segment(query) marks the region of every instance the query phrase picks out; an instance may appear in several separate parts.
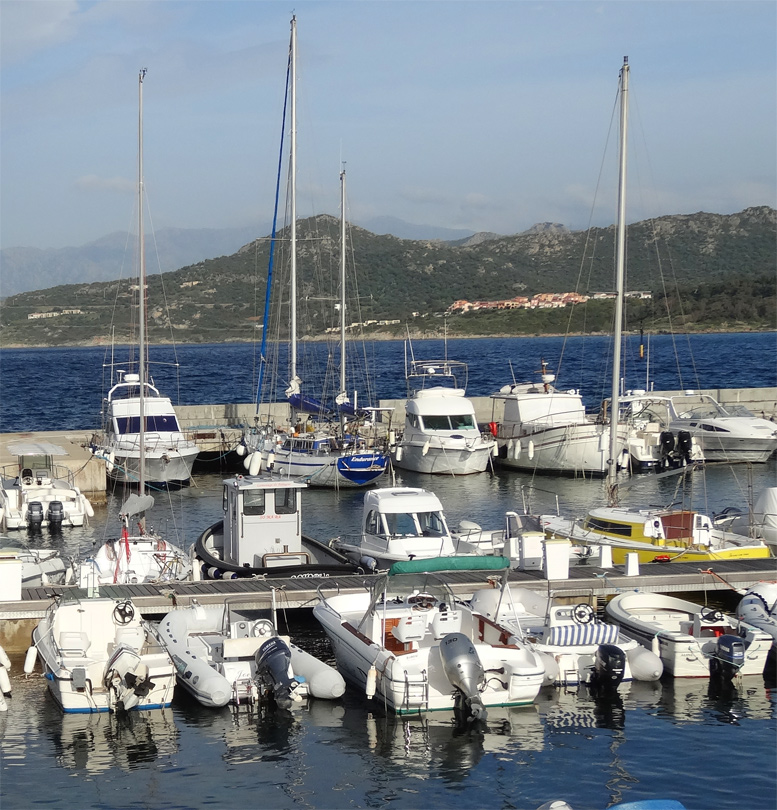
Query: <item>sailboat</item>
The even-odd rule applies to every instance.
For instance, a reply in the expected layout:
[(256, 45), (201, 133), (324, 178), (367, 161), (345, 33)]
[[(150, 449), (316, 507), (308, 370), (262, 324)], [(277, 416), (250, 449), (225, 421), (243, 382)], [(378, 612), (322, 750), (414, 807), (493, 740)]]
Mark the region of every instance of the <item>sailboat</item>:
[(160, 395), (147, 370), (146, 303), (146, 277), (143, 220), (144, 199), (142, 125), (142, 100), (143, 70), (140, 75), (139, 88), (138, 220), (139, 279), (138, 284), (138, 354), (137, 373), (111, 363), (111, 387), (103, 403), (103, 432), (92, 439), (91, 452), (105, 460), (107, 476), (118, 482), (137, 483), (141, 493), (145, 484), (160, 486), (184, 484), (189, 481), (193, 464), (200, 448), (183, 434), (170, 398)]
[[(320, 401), (303, 392), (303, 382), (298, 375), (297, 292), (296, 151), (296, 16), (291, 22), (290, 57), (290, 202), (290, 381), (285, 393), (291, 409), (291, 417), (285, 430), (279, 425), (270, 423), (252, 430), (244, 436), (245, 467), (253, 476), (263, 469), (319, 487), (361, 487), (377, 483), (388, 467), (388, 455), (369, 434), (369, 428), (375, 431), (376, 409), (358, 407), (350, 401), (346, 389), (346, 278), (346, 241), (345, 170), (340, 173), (341, 218), (340, 241), (340, 390), (332, 407), (327, 407)], [(271, 275), (268, 271), (268, 294), (265, 311), (267, 321)], [(317, 417), (327, 422), (322, 426), (312, 421), (310, 417)]]
[[(132, 429), (137, 431), (137, 440), (125, 458), (132, 457), (136, 463), (134, 469), (137, 475), (138, 493), (129, 496), (120, 509), (122, 528), (120, 537), (104, 542), (90, 558), (80, 564), (78, 574), (80, 586), (94, 589), (101, 584), (132, 584), (153, 581), (187, 579), (191, 568), (189, 557), (183, 550), (163, 539), (146, 526), (145, 514), (154, 504), (154, 498), (146, 493), (149, 469), (157, 471), (159, 467), (146, 465), (146, 456), (156, 459), (156, 445), (147, 445), (147, 393), (150, 385), (138, 385), (137, 394), (131, 401), (137, 412), (136, 422)], [(145, 272), (143, 218), (143, 81), (147, 70), (142, 69), (139, 74), (139, 132), (138, 164), (139, 228), (139, 338), (138, 373), (134, 381), (146, 380), (145, 310)], [(198, 450), (194, 445), (192, 450), (186, 450), (190, 455), (189, 470)], [(130, 524), (137, 517), (137, 532)]]
[[(581, 527), (576, 520), (551, 515), (541, 517), (547, 535), (567, 538), (576, 543), (611, 546), (613, 563), (624, 564), (628, 553), (636, 553), (640, 562), (661, 561), (695, 562), (722, 559), (757, 559), (771, 556), (768, 547), (760, 540), (716, 529), (709, 517), (688, 509), (642, 509), (619, 506), (617, 470), (621, 448), (617, 431), (610, 431), (610, 442), (607, 463), (607, 482), (608, 506), (590, 510)], [(610, 414), (620, 413), (621, 348), (625, 291), (626, 249), (626, 189), (629, 63), (626, 56), (620, 75), (620, 128), (618, 206), (616, 245), (616, 293), (610, 406)]]

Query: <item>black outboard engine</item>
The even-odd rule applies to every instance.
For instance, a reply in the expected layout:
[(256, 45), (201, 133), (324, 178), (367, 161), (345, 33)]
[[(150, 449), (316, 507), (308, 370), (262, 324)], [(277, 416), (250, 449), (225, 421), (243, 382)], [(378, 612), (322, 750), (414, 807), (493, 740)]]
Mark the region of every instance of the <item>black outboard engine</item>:
[(598, 695), (615, 692), (622, 681), (625, 673), (626, 656), (623, 649), (613, 644), (602, 644), (597, 649), (594, 661), (594, 666), (589, 685), (592, 692)]
[(670, 430), (660, 432), (659, 438), (660, 466), (664, 468), (671, 466), (672, 455), (675, 448), (675, 438)]
[(293, 701), (292, 694), (300, 683), (291, 673), (291, 653), (286, 643), (278, 637), (272, 637), (262, 644), (256, 653), (255, 658), (257, 670), (257, 680), (272, 696), (279, 707), (285, 709), (290, 709)]
[(42, 503), (37, 501), (33, 501), (28, 504), (27, 520), (29, 528), (33, 530), (39, 530), (42, 525), (44, 517), (44, 513)]
[(49, 524), (49, 530), (55, 532), (61, 529), (64, 519), (64, 508), (62, 502), (58, 501), (50, 501), (47, 517)]
[(743, 665), (745, 661), (745, 643), (743, 639), (733, 634), (724, 634), (717, 638), (716, 650), (710, 659), (710, 677), (727, 680), (731, 680)]
[(678, 431), (676, 444), (677, 454), (684, 466), (690, 464), (692, 459), (692, 451), (693, 443), (691, 433), (688, 431), (683, 430)]

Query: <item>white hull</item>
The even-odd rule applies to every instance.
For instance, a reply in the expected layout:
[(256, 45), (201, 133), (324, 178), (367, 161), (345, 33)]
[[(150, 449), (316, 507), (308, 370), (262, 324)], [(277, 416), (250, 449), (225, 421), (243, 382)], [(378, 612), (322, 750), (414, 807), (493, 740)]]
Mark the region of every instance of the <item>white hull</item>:
[(401, 442), (392, 453), (392, 462), (396, 468), (428, 474), (440, 474), (461, 475), (481, 473), (487, 469), (492, 454), (493, 444), (480, 444), (472, 448), (463, 446), (459, 439), (448, 444), (442, 439), (435, 437), (429, 441)]
[(82, 587), (116, 584), (134, 584), (138, 583), (180, 581), (190, 579), (191, 563), (189, 556), (180, 548), (152, 534), (109, 540), (102, 544), (95, 554), (80, 565), (78, 575)]
[(97, 599), (55, 604), (33, 632), (33, 640), (44, 668), (49, 691), (65, 713), (83, 713), (164, 708), (171, 704), (175, 680), (175, 671), (166, 652), (139, 618), (139, 611), (129, 602), (117, 603), (114, 599)]
[(0, 526), (5, 530), (17, 530), (29, 528), (32, 524), (29, 506), (32, 502), (40, 504), (42, 516), (39, 526), (48, 527), (55, 525), (49, 518), (52, 504), (61, 504), (61, 523), (55, 524), (64, 527), (82, 527), (94, 513), (92, 505), (79, 489), (63, 478), (53, 478), (47, 475), (18, 476), (14, 478), (3, 478), (0, 490)]
[(654, 649), (660, 656), (666, 672), (675, 677), (710, 677), (710, 661), (715, 652), (717, 640), (721, 634), (742, 635), (746, 646), (744, 662), (739, 671), (743, 675), (758, 675), (763, 673), (772, 638), (767, 634), (751, 626), (722, 615), (710, 621), (704, 620), (703, 615), (713, 616), (694, 603), (664, 595), (633, 592), (617, 595), (606, 607), (608, 616), (648, 649)]
[[(147, 449), (145, 457), (145, 479), (147, 483), (154, 484), (183, 483), (189, 481), (194, 463), (200, 449), (194, 445), (183, 449), (168, 447), (151, 450)], [(99, 455), (109, 461), (106, 467), (107, 474), (113, 480), (119, 482), (138, 482), (140, 470), (139, 453), (138, 449), (128, 450), (121, 448), (117, 449), (107, 446), (100, 449)]]

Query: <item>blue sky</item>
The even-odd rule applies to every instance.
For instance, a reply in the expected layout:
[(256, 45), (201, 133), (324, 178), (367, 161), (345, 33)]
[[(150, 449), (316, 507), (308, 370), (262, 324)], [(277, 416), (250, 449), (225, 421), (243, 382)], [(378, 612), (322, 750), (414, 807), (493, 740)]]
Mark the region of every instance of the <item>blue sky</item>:
[(153, 229), (261, 225), (271, 220), (291, 12), (297, 14), (299, 51), (298, 114), (299, 216), (337, 211), (340, 161), (346, 160), (350, 219), (359, 222), (386, 215), (421, 224), (506, 233), (517, 233), (537, 222), (554, 221), (578, 229), (614, 221), (614, 136), (610, 129), (622, 58), (628, 54), (631, 67), (631, 126), (628, 219), (701, 211), (730, 214), (749, 206), (777, 204), (777, 4), (770, 2), (641, 1), (393, 0), (282, 3), (271, 0), (101, 0), (0, 0), (0, 246), (75, 246), (134, 225), (138, 69), (144, 66), (145, 178)]

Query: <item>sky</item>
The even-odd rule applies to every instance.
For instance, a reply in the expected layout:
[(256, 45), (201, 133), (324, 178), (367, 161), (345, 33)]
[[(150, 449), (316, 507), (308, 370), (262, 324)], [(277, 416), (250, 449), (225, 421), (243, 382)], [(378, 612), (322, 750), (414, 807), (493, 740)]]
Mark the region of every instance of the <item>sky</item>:
[(79, 246), (113, 232), (133, 229), (137, 178), (138, 71), (144, 67), (144, 183), (148, 198), (146, 229), (263, 227), (272, 217), (292, 12), (296, 14), (298, 35), (298, 216), (338, 212), (340, 167), (347, 167), (348, 218), (356, 223), (393, 216), (410, 223), (506, 234), (518, 233), (540, 222), (556, 222), (576, 230), (614, 222), (618, 76), (625, 55), (630, 62), (629, 221), (701, 211), (728, 214), (756, 205), (777, 206), (777, 3), (767, 1), (581, 0), (354, 0), (350, 2), (251, 0), (0, 0), (0, 248)]

